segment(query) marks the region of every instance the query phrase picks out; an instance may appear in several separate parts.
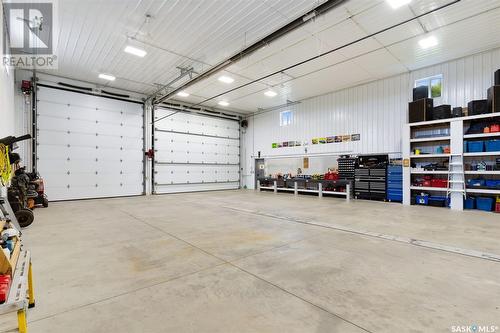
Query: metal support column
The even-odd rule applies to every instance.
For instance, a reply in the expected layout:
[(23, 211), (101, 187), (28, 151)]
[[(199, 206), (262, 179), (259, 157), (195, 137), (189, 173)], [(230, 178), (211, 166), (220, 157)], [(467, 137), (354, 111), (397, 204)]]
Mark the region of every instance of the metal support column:
[(143, 135), (144, 139), (143, 146), (144, 151), (143, 154), (143, 181), (144, 189), (143, 191), (145, 195), (149, 195), (152, 193), (153, 183), (153, 165), (152, 160), (147, 157), (145, 153), (150, 149), (154, 149), (153, 126), (149, 126), (153, 121), (153, 107), (152, 102), (149, 100), (144, 103), (143, 108)]

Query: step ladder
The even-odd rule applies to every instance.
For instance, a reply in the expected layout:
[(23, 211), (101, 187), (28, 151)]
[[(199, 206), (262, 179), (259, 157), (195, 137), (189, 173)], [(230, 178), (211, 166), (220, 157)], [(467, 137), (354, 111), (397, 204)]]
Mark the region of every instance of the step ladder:
[(466, 189), (464, 168), (463, 161), (463, 154), (451, 154), (449, 157), (448, 185), (447, 188), (447, 197), (449, 197), (451, 193), (461, 193), (466, 200)]

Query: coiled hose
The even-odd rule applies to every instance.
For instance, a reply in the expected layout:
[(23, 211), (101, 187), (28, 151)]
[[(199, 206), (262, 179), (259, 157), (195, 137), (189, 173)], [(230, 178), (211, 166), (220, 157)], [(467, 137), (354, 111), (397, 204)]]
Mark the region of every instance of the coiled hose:
[(11, 164), (10, 166), (8, 147), (3, 144), (0, 144), (0, 178), (1, 184), (5, 186), (9, 182), (11, 175)]

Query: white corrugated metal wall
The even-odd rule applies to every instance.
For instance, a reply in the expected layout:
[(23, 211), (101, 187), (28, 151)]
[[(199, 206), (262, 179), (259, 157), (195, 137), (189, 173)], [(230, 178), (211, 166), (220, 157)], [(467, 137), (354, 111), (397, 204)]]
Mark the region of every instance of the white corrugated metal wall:
[(434, 100), (435, 105), (444, 104), (450, 104), (453, 106), (466, 106), (469, 101), (477, 99), (485, 99), (487, 96), (487, 89), (492, 86), (494, 71), (500, 68), (500, 48), (493, 50), (466, 57), (414, 71), (410, 73), (410, 84), (413, 88), (413, 82), (417, 79), (431, 76), (437, 74), (443, 74), (443, 86), (442, 97)]
[[(242, 133), (242, 184), (253, 189), (254, 177), (254, 158), (260, 150), (262, 157), (296, 156), (305, 155), (305, 147), (308, 155), (351, 153), (355, 154), (388, 153), (398, 154), (401, 150), (401, 134), (402, 126), (407, 120), (407, 103), (411, 98), (412, 90), (415, 80), (443, 73), (443, 86), (442, 97), (435, 100), (435, 105), (448, 104), (455, 106), (466, 106), (469, 100), (486, 98), (486, 89), (492, 85), (494, 71), (500, 68), (500, 48), (422, 69), (305, 100), (296, 105), (255, 115), (249, 118), (249, 127)], [(311, 145), (311, 138), (360, 133), (362, 140), (354, 142)], [(308, 141), (307, 146), (272, 149), (272, 143), (285, 141)], [(290, 126), (280, 126), (280, 111), (293, 110), (293, 120)]]

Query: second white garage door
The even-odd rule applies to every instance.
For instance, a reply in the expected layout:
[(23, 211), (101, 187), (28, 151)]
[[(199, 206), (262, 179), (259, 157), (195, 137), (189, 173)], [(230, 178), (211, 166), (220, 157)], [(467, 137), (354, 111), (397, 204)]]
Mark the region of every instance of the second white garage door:
[(167, 193), (230, 189), (239, 189), (239, 121), (180, 112), (174, 114), (175, 110), (163, 109), (155, 109), (154, 139), (155, 156), (154, 171), (154, 192), (158, 194)]

